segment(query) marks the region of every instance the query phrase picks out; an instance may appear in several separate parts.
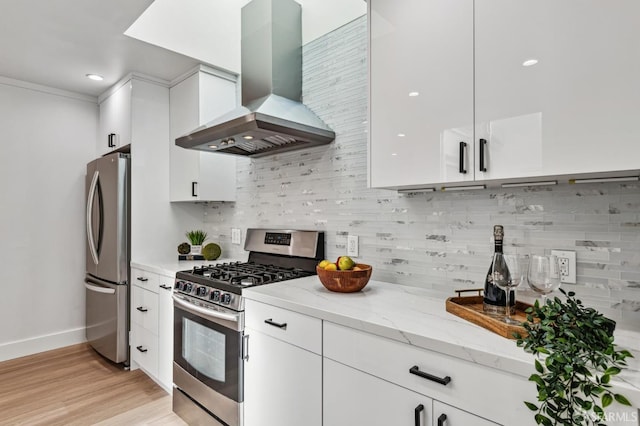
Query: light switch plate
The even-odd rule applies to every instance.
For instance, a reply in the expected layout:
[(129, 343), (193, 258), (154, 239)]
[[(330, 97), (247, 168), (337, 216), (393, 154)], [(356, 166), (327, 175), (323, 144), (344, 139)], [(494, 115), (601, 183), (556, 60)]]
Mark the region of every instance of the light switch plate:
[(231, 240), (232, 244), (240, 245), (241, 243), (241, 230), (238, 228), (232, 228), (231, 231)]
[(348, 235), (347, 240), (347, 255), (349, 256), (356, 257), (358, 256), (359, 248), (359, 240), (358, 236), (354, 235)]

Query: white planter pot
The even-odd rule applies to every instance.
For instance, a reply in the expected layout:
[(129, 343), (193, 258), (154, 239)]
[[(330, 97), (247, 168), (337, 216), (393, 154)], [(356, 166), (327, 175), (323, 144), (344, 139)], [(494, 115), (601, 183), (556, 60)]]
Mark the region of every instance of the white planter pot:
[(202, 245), (191, 245), (191, 249), (190, 254), (195, 255), (200, 255), (202, 250)]

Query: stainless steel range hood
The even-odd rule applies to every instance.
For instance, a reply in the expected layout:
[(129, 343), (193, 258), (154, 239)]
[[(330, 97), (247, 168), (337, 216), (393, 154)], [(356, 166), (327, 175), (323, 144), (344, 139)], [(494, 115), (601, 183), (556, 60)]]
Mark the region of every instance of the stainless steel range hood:
[(252, 157), (259, 157), (329, 143), (335, 139), (335, 133), (312, 111), (301, 102), (302, 75), (301, 6), (293, 0), (254, 0), (242, 8), (241, 35), (241, 62), (242, 106), (204, 125), (185, 136), (176, 139), (176, 145), (184, 148)]

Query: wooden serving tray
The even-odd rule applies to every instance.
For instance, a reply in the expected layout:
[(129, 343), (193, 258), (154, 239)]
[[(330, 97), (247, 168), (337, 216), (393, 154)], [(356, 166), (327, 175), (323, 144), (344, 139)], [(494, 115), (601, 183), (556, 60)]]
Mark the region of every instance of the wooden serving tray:
[[(483, 296), (481, 295), (482, 289), (471, 289), (469, 290), (458, 290), (458, 297), (451, 297), (446, 300), (446, 311), (482, 327), (508, 339), (515, 339), (513, 334), (517, 332), (524, 337), (527, 333), (523, 326), (507, 324), (497, 318), (495, 318), (483, 312)], [(516, 310), (515, 314), (511, 315), (511, 319), (521, 322), (527, 322), (525, 310), (533, 305), (516, 300)], [(479, 295), (473, 296), (461, 296), (461, 292), (467, 292), (470, 291), (477, 291)]]

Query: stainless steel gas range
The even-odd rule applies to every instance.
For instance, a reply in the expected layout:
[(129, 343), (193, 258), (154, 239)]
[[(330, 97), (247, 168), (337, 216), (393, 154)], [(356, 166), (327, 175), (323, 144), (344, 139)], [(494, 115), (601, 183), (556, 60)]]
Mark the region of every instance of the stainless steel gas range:
[(222, 263), (198, 267), (177, 273), (174, 288), (174, 375), (173, 410), (189, 424), (205, 424), (229, 426), (243, 425), (243, 365), (246, 354), (246, 342), (244, 334), (244, 299), (242, 293), (245, 288), (273, 283), (315, 274), (315, 266), (324, 256), (324, 233), (315, 231), (260, 229), (247, 229), (244, 249), (249, 251), (248, 262)]

